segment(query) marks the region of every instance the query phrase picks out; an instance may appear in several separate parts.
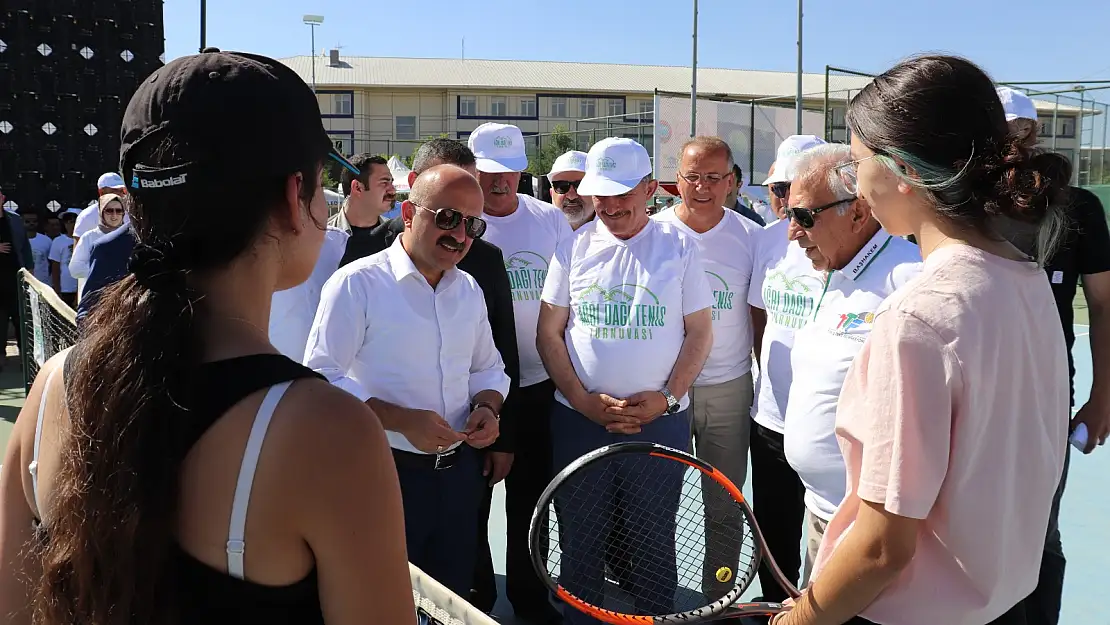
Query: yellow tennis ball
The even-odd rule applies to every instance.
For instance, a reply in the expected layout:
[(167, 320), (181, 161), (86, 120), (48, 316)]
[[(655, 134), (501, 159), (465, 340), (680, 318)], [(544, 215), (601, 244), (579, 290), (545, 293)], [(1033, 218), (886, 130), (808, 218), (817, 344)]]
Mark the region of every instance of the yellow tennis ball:
[(719, 582), (724, 583), (729, 581), (732, 576), (732, 572), (730, 568), (726, 567), (720, 567), (716, 572), (716, 578)]

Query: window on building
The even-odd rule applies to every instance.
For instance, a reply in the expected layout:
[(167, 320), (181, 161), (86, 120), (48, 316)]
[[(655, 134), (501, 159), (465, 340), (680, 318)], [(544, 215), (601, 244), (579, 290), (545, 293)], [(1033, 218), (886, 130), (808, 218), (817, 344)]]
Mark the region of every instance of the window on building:
[(526, 117), (536, 117), (536, 99), (532, 97), (523, 97), (520, 101), (520, 115)]
[(580, 118), (587, 119), (597, 117), (597, 100), (593, 98), (585, 98), (580, 100)]
[(608, 116), (620, 116), (624, 114), (625, 110), (625, 104), (623, 100), (611, 99), (608, 102)]
[(336, 150), (345, 156), (349, 156), (354, 153), (353, 136), (348, 134), (331, 134), (330, 137)]
[(1075, 119), (1072, 117), (1058, 117), (1057, 119), (1058, 129), (1057, 127), (1059, 137), (1071, 138), (1075, 137)]
[(349, 116), (353, 115), (353, 94), (347, 93), (342, 94), (333, 94), (333, 101), (332, 114), (337, 115)]
[(507, 116), (507, 101), (505, 96), (493, 96), (491, 99), (490, 115), (496, 117), (502, 117)]
[(553, 118), (567, 118), (567, 102), (566, 98), (560, 97), (550, 98), (550, 116)]
[(640, 101), (638, 104), (639, 122), (649, 122), (653, 121), (653, 117), (654, 101)]
[(477, 116), (477, 101), (476, 96), (461, 96), (459, 99), (459, 108), (458, 115), (461, 116), (471, 116), (469, 117)]
[(417, 125), (415, 116), (398, 116), (395, 118), (396, 132), (396, 140), (406, 140), (411, 141), (417, 139)]

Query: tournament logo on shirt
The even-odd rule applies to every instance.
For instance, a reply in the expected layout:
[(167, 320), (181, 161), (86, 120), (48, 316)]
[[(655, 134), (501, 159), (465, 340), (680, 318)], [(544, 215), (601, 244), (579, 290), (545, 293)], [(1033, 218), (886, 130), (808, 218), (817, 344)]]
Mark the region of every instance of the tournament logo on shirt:
[(505, 260), (505, 266), (511, 288), (513, 301), (540, 301), (545, 279), (548, 272), (548, 260), (535, 252), (527, 251), (518, 251)]
[(835, 328), (829, 330), (830, 334), (847, 338), (860, 342), (864, 342), (876, 315), (872, 312), (860, 312), (858, 313), (847, 313), (839, 315), (839, 321)]
[(779, 326), (796, 330), (803, 328), (813, 315), (817, 296), (823, 286), (819, 278), (809, 275), (792, 277), (780, 270), (775, 270), (768, 273), (763, 288), (763, 297), (769, 319)]
[(622, 284), (608, 289), (596, 283), (577, 293), (574, 305), (578, 323), (589, 328), (593, 338), (613, 340), (653, 340), (653, 328), (662, 328), (665, 324), (666, 306), (661, 305), (658, 297), (648, 288), (634, 284)]
[(721, 316), (721, 311), (733, 309), (733, 302), (734, 294), (725, 280), (719, 275), (710, 271), (705, 271), (713, 288), (712, 320), (717, 321)]

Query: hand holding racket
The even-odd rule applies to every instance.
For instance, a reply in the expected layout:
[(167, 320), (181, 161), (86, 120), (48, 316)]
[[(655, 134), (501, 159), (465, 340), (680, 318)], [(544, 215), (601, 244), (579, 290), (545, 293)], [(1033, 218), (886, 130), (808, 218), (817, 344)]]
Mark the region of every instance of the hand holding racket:
[[(772, 560), (751, 510), (739, 488), (712, 466), (684, 452), (648, 442), (628, 442), (610, 445), (582, 456), (558, 474), (543, 493), (534, 512), (529, 536), (532, 561), (539, 576), (562, 601), (590, 617), (616, 625), (705, 621), (723, 618), (777, 614), (790, 608), (778, 603), (736, 603), (755, 578), (759, 565), (764, 559), (781, 587), (794, 599), (800, 594)], [(727, 501), (732, 522), (706, 522), (706, 500)], [(741, 544), (739, 557), (715, 562), (711, 554), (729, 552), (715, 547), (724, 543)], [(548, 514), (553, 505), (556, 515)]]

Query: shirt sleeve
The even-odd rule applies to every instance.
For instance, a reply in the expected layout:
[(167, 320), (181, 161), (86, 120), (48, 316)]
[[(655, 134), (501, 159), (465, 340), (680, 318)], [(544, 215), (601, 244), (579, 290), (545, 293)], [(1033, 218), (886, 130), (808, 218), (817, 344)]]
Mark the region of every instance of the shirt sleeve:
[(63, 250), (66, 242), (59, 237), (52, 241), (48, 255), (48, 260), (61, 263), (63, 256)]
[(570, 308), (569, 278), (570, 260), (573, 243), (573, 239), (569, 239), (558, 246), (550, 264), (541, 297), (541, 301), (556, 306)]
[(682, 286), (683, 308), (682, 312), (683, 316), (708, 308), (712, 307), (713, 303), (712, 290), (707, 279), (698, 249), (692, 243), (687, 246), (687, 259)]
[(305, 365), (325, 377), (331, 384), (348, 392), (364, 402), (371, 398), (370, 393), (359, 383), (348, 375), (365, 340), (367, 312), (366, 308), (367, 296), (356, 282), (357, 276), (337, 274), (326, 282), (321, 293), (321, 301), (311, 328), (305, 352)]
[(483, 390), (492, 390), (498, 392), (503, 400), (508, 397), (510, 385), (510, 379), (506, 372), (502, 359), (493, 341), (492, 333), (484, 300), (480, 301), (481, 312), (472, 359), (469, 382), (469, 390), (471, 398)]
[(765, 309), (766, 305), (763, 299), (762, 293), (764, 280), (766, 272), (766, 263), (760, 250), (762, 240), (767, 235), (767, 231), (760, 230), (752, 233), (752, 243), (751, 247), (752, 259), (752, 272), (747, 297), (748, 304), (759, 309)]
[(1077, 261), (1078, 274), (1089, 275), (1110, 271), (1110, 230), (1104, 208), (1098, 198), (1091, 192), (1081, 189), (1073, 191), (1078, 195), (1075, 199), (1075, 218), (1078, 223), (1074, 225), (1078, 230), (1078, 234), (1075, 238), (1078, 246)]
[(909, 313), (891, 310), (877, 316), (869, 339), (853, 364), (841, 395), (837, 421), (837, 435), (846, 435), (859, 441), (861, 450), (857, 495), (864, 500), (883, 505), (891, 514), (924, 520), (932, 509), (945, 479), (950, 456), (952, 417), (961, 383), (960, 368), (949, 347), (931, 327)]
[(70, 275), (79, 279), (88, 277), (90, 266), (90, 252), (92, 245), (92, 237), (86, 236), (79, 239), (73, 250), (73, 254), (70, 261), (69, 266)]

